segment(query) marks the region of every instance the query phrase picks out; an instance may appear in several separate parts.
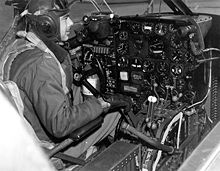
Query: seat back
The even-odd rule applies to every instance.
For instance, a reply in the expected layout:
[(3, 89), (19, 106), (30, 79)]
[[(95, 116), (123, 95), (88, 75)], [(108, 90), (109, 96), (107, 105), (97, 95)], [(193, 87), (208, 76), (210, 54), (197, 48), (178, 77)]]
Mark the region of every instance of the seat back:
[[(5, 83), (0, 79), (0, 108), (1, 112), (0, 119), (0, 134), (1, 138), (0, 145), (0, 160), (4, 162), (0, 162), (0, 170), (4, 170), (11, 171), (16, 170), (29, 171), (30, 169), (34, 171), (42, 170), (45, 171), (53, 171), (55, 170), (45, 154), (43, 152), (38, 143), (31, 132), (31, 126), (27, 125), (23, 116), (23, 114), (18, 112), (23, 110), (19, 109), (13, 99), (14, 93), (13, 96), (10, 90), (14, 85), (16, 88), (16, 84), (9, 82)], [(13, 88), (13, 92), (19, 89)]]
[(13, 22), (7, 32), (3, 38), (0, 43), (0, 48), (1, 46), (0, 51), (0, 77), (3, 81), (3, 73), (5, 62), (7, 55), (11, 50), (12, 46), (12, 44), (15, 40), (16, 34), (16, 29), (17, 23), (20, 17), (19, 15), (16, 15), (14, 18)]
[(15, 82), (9, 80), (4, 82), (1, 80), (0, 79), (0, 84), (2, 88), (7, 94), (7, 95), (13, 104), (17, 111), (20, 117), (24, 123), (25, 126), (28, 131), (32, 136), (35, 140), (39, 141), (39, 140), (34, 131), (32, 127), (29, 123), (25, 118), (23, 114), (24, 107), (23, 104), (20, 94), (19, 90)]

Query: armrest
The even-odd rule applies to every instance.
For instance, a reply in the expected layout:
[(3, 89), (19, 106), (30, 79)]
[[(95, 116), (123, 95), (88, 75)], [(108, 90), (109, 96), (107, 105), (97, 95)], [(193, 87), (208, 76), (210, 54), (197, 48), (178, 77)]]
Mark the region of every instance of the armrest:
[(80, 141), (81, 141), (90, 135), (99, 128), (100, 128), (103, 122), (103, 118), (104, 117), (100, 116), (99, 117), (91, 121), (85, 125), (79, 128), (72, 133), (70, 134), (69, 138), (63, 141), (59, 144), (54, 147), (53, 149), (49, 150), (48, 155), (50, 158), (55, 155), (55, 154), (59, 152), (70, 145), (70, 144), (79, 142)]
[(79, 128), (72, 133), (71, 133), (69, 138), (70, 138), (74, 141), (72, 142), (77, 142), (85, 138), (91, 134), (96, 130), (101, 127), (101, 126), (103, 122), (103, 118), (104, 117), (100, 116), (94, 120), (91, 121), (85, 125)]

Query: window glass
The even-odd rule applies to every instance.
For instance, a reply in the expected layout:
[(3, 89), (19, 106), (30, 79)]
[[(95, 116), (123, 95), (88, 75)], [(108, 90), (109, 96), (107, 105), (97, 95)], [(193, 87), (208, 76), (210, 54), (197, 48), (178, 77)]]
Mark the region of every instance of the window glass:
[(13, 9), (11, 7), (7, 6), (4, 4), (4, 0), (0, 0), (0, 41), (1, 41), (3, 37), (6, 33), (12, 23), (13, 19)]
[[(116, 14), (121, 15), (119, 16), (125, 15), (129, 15), (142, 14), (146, 12), (148, 5), (149, 3), (150, 5), (151, 0), (106, 0), (111, 8), (114, 12)], [(218, 0), (208, 0), (210, 1), (202, 0), (183, 0), (187, 5), (193, 12), (205, 13), (209, 13), (216, 14), (220, 15), (220, 1)], [(12, 7), (7, 6), (4, 4), (4, 0), (0, 0), (0, 42), (12, 23), (13, 19), (13, 11)], [(70, 15), (74, 22), (76, 23), (80, 21), (84, 15), (88, 15), (92, 12), (97, 12), (97, 9), (87, 0), (83, 0), (82, 3), (76, 3), (71, 10), (71, 11)], [(156, 12), (154, 13), (163, 12), (169, 12), (171, 11), (169, 7), (162, 1), (164, 0), (154, 0), (153, 9), (151, 9), (151, 12)], [(103, 0), (96, 0), (96, 2), (100, 5), (102, 9), (106, 10), (107, 9), (103, 2)]]

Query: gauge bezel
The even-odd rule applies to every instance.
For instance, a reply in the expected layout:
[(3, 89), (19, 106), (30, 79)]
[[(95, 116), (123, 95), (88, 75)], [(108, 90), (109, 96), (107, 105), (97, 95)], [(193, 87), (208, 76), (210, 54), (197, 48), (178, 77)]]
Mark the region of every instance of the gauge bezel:
[(154, 27), (154, 33), (160, 36), (164, 36), (168, 31), (168, 25), (165, 23), (157, 23)]
[(128, 31), (122, 30), (124, 31), (120, 31), (118, 36), (119, 38), (119, 40), (124, 41), (126, 41), (128, 39), (129, 35)]
[[(154, 29), (154, 23), (148, 22), (144, 22), (141, 27), (142, 31), (145, 35), (149, 35), (153, 33)], [(150, 29), (148, 30), (146, 29), (145, 31), (144, 27), (152, 27), (150, 31)]]
[[(129, 49), (129, 47), (128, 43), (124, 42), (120, 42), (117, 47), (116, 50), (119, 55), (124, 55), (128, 53)], [(123, 47), (120, 47), (121, 46)]]

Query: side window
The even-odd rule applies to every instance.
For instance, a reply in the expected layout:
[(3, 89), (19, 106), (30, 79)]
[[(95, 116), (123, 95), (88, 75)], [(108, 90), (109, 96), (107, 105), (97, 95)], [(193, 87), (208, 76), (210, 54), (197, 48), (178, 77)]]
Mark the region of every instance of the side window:
[(0, 30), (0, 43), (2, 39), (9, 29), (13, 21), (13, 8), (9, 6), (6, 6), (4, 3), (6, 2), (4, 0), (0, 1), (0, 27), (1, 25)]

